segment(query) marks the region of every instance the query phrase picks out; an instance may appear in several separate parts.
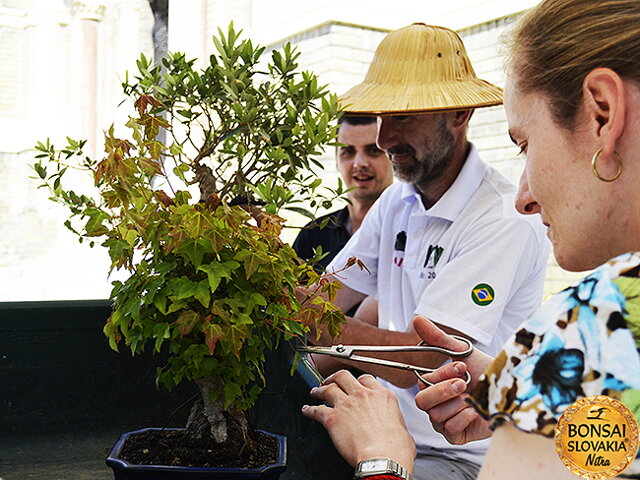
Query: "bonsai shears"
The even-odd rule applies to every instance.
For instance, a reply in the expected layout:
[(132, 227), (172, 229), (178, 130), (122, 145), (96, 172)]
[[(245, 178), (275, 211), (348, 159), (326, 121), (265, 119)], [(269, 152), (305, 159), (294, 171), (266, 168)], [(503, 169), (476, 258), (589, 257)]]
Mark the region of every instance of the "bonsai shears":
[[(343, 359), (412, 371), (421, 382), (428, 386), (433, 385), (420, 375), (432, 373), (435, 369), (367, 356), (359, 354), (356, 352), (367, 353), (430, 352), (434, 352), (442, 354), (452, 358), (460, 358), (468, 356), (473, 350), (473, 346), (470, 340), (460, 336), (452, 335), (452, 337), (465, 343), (468, 347), (463, 351), (454, 351), (422, 342), (415, 346), (380, 346), (358, 345), (343, 345), (341, 344), (329, 346), (300, 346), (296, 348), (297, 351), (330, 356)], [(468, 385), (471, 380), (471, 376), (469, 372), (465, 372), (465, 381)]]

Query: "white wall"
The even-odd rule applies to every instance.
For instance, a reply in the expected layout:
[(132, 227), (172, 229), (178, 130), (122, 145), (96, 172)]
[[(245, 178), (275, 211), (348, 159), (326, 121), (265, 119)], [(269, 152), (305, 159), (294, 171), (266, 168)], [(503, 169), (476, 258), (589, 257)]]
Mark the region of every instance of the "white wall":
[[(47, 200), (46, 192), (37, 189), (37, 182), (31, 179), (32, 147), (36, 140), (52, 137), (59, 146), (66, 135), (93, 138), (99, 154), (102, 131), (112, 123), (122, 123), (129, 111), (117, 105), (122, 101), (121, 85), (126, 70), (133, 70), (140, 52), (153, 56), (151, 33), (153, 21), (147, 0), (0, 0), (0, 132), (0, 226), (0, 301), (20, 300), (106, 298), (111, 287), (106, 276), (108, 260), (105, 250), (87, 248), (62, 226), (67, 211)], [(375, 0), (319, 0), (312, 2), (286, 0), (170, 0), (169, 50), (187, 51), (188, 56), (205, 58), (211, 50), (211, 37), (221, 25), (224, 29), (231, 20), (257, 43), (277, 47), (284, 39), (298, 45), (302, 67), (313, 70), (339, 94), (363, 78), (374, 51), (385, 32), (419, 20), (459, 29), (478, 75), (501, 85), (503, 80), (495, 41), (509, 20), (495, 20), (530, 7), (536, 0), (461, 0), (444, 2), (429, 0), (398, 0), (394, 2)], [(518, 178), (523, 160), (514, 160), (515, 150), (506, 138), (504, 114), (500, 106), (475, 112), (469, 134), (484, 156), (514, 181)], [(569, 276), (557, 268), (549, 271), (548, 292), (565, 285)], [(324, 156), (326, 182), (336, 182), (332, 151)]]
[(62, 225), (67, 217), (66, 209), (48, 200), (46, 190), (36, 188), (40, 183), (32, 179), (33, 147), (36, 141), (51, 138), (56, 145), (62, 146), (66, 136), (93, 139), (98, 147), (103, 130), (127, 115), (127, 110), (117, 107), (122, 99), (120, 83), (127, 69), (131, 69), (142, 51), (152, 57), (151, 27), (152, 17), (146, 0), (75, 1), (51, 0), (6, 0), (0, 4), (0, 129), (0, 226), (0, 301), (106, 298), (110, 290), (107, 274), (109, 263), (107, 251), (78, 244), (77, 238)]
[(536, 4), (538, 0), (454, 0), (446, 2), (434, 0), (397, 0), (393, 2), (386, 0), (318, 0), (311, 2), (301, 2), (297, 0), (282, 0), (275, 2), (271, 0), (255, 0), (253, 4), (252, 21), (254, 37), (262, 43), (269, 43), (330, 20), (340, 21), (379, 28), (396, 29), (414, 22), (421, 22), (446, 26), (455, 30), (483, 23), (516, 12), (522, 11)]

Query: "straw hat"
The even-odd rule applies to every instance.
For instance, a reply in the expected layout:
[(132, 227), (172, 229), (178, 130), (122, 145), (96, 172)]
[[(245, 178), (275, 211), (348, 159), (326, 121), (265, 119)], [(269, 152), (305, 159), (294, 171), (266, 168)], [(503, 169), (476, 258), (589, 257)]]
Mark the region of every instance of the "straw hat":
[(502, 103), (502, 89), (476, 77), (462, 41), (456, 32), (442, 27), (415, 23), (388, 34), (379, 45), (364, 81), (341, 96), (340, 100), (347, 113), (376, 115), (413, 113), (458, 110), (498, 105)]

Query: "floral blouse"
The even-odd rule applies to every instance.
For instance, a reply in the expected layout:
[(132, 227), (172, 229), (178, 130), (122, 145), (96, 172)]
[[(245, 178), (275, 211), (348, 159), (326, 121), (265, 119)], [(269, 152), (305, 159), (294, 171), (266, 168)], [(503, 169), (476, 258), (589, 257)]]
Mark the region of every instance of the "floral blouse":
[(520, 430), (553, 437), (555, 425), (566, 408), (580, 397), (602, 394), (617, 398), (635, 414), (637, 420), (640, 416), (640, 252), (622, 255), (601, 266), (578, 284), (555, 295), (539, 309), (507, 343), (487, 370), (472, 393), (470, 401), (486, 419), (509, 420)]

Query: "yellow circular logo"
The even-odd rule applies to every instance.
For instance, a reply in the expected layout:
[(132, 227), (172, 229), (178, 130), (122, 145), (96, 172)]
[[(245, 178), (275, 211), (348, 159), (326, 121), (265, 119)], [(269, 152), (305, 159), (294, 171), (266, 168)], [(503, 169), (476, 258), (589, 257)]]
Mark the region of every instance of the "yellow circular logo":
[(571, 472), (584, 478), (598, 480), (614, 477), (623, 471), (634, 459), (638, 450), (639, 437), (636, 419), (630, 410), (618, 400), (604, 395), (597, 395), (580, 399), (567, 408), (560, 418), (555, 433), (556, 449), (560, 458)]

